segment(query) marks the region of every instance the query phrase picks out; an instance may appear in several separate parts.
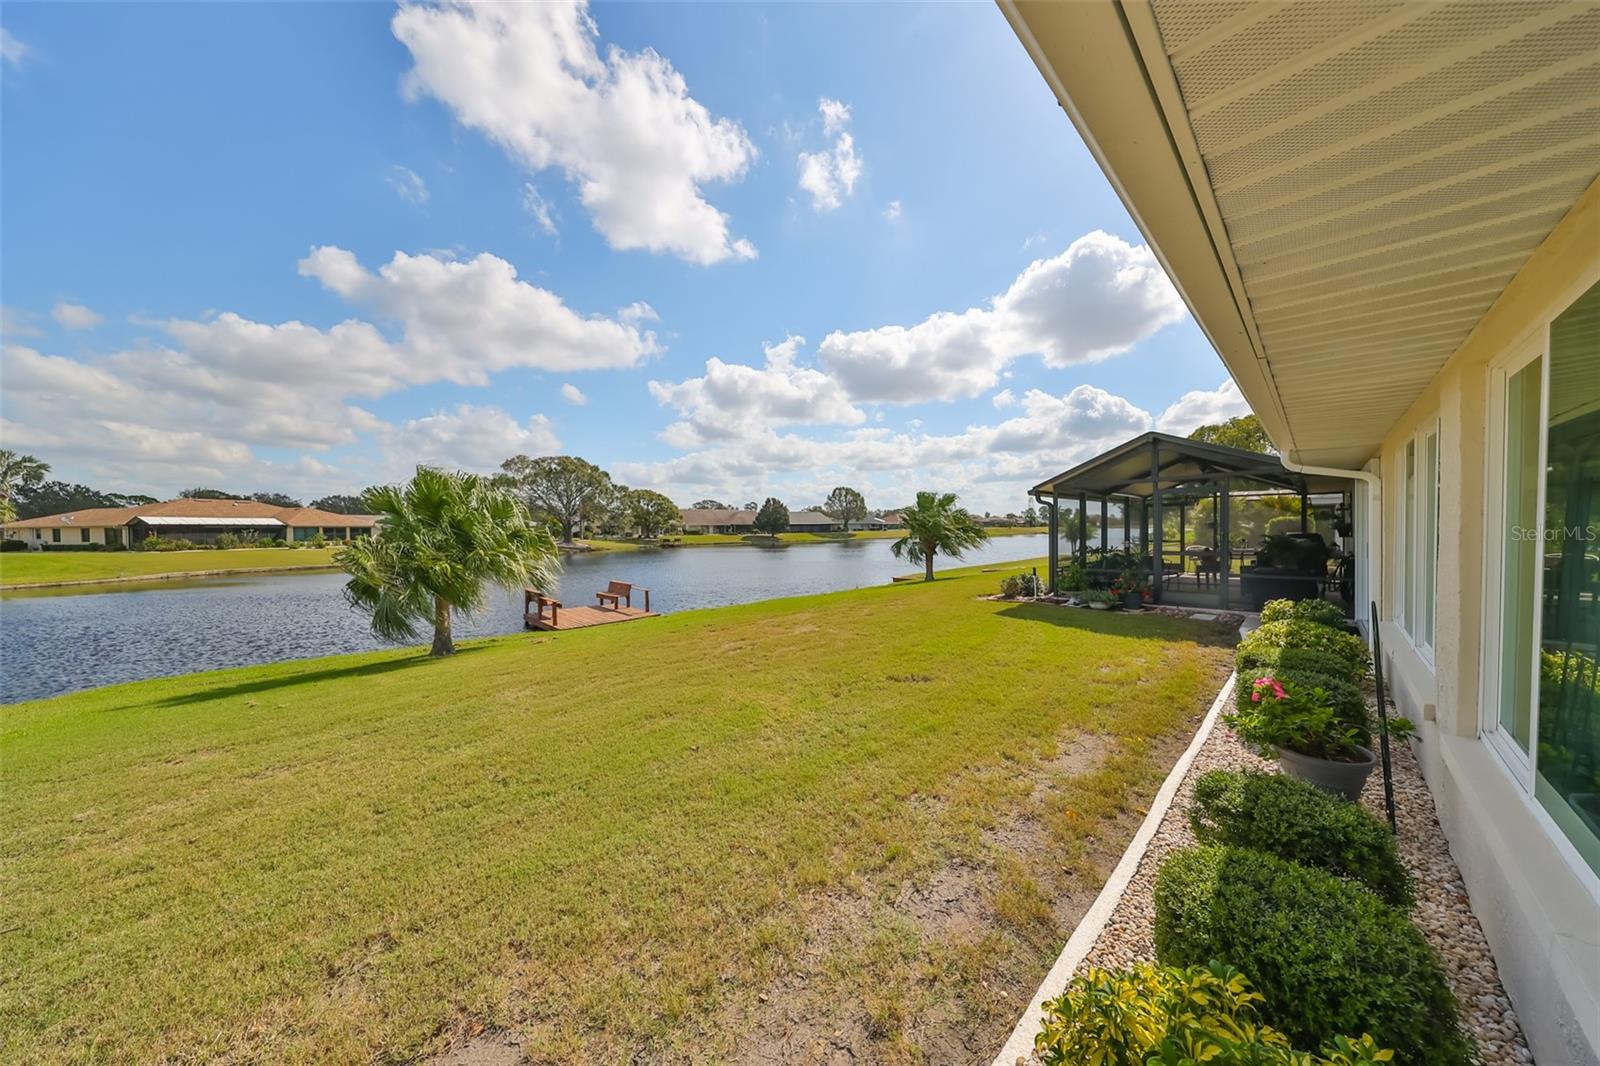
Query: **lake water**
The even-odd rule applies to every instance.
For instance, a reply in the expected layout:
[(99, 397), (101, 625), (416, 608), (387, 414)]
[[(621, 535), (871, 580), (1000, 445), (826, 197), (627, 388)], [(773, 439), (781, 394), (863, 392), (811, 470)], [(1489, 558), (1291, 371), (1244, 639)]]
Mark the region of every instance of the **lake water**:
[[(142, 583), (9, 593), (0, 598), (0, 702), (17, 702), (108, 684), (213, 669), (384, 648), (370, 633), (366, 619), (342, 600), (343, 574), (321, 572)], [(916, 569), (892, 556), (888, 538), (774, 548), (731, 546), (567, 556), (558, 594), (569, 604), (593, 603), (592, 593), (612, 578), (651, 588), (653, 610), (668, 612), (870, 586)], [(457, 638), (521, 631), (522, 596), (498, 593), (482, 615), (457, 622)], [(1048, 548), (1045, 535), (999, 536), (955, 565), (990, 564), (1044, 556)]]

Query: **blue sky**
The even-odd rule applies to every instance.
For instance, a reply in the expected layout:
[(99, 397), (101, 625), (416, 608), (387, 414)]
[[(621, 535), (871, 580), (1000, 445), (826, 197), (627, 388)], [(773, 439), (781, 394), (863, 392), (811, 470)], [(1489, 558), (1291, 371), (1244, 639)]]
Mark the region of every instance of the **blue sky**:
[(991, 4), (392, 7), (378, 4), (6, 5), (3, 10), (0, 296), (6, 309), (0, 436), (75, 481), (165, 495), (197, 482), (313, 496), (400, 477), (419, 460), (487, 470), (515, 452), (583, 454), (632, 485), (737, 503), (774, 493), (801, 507), (843, 482), (885, 507), (924, 487), (958, 490), (977, 509), (1017, 510), (1029, 483), (1156, 423), (1179, 432), (1245, 406), (1002, 16)]

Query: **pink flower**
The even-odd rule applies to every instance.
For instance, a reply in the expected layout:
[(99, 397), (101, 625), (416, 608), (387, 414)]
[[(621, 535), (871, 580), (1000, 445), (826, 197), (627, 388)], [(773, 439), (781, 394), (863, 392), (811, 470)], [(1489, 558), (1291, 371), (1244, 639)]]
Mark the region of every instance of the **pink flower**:
[(1264, 689), (1270, 689), (1275, 699), (1282, 700), (1287, 697), (1286, 691), (1280, 682), (1271, 676), (1258, 678), (1254, 683), (1251, 698), (1252, 702), (1257, 703), (1261, 701)]

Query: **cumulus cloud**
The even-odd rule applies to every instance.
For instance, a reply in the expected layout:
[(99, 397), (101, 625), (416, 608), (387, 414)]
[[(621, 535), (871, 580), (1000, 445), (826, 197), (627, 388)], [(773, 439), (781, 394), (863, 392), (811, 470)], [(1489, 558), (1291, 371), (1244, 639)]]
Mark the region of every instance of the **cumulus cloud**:
[(410, 382), (442, 378), (465, 384), (485, 384), (491, 373), (514, 366), (562, 371), (633, 366), (659, 350), (654, 334), (617, 319), (581, 316), (551, 292), (519, 279), (511, 263), (486, 253), (464, 261), (399, 252), (375, 273), (362, 266), (351, 252), (332, 246), (317, 247), (299, 265), (299, 271), (352, 303), (368, 307), (402, 326), (401, 361), (390, 361), (387, 376)]
[(654, 50), (632, 53), (614, 46), (599, 52), (597, 28), (584, 3), (469, 4), (449, 2), (435, 5), (404, 3), (390, 24), (396, 37), (410, 50), (414, 65), (404, 84), (409, 97), (432, 96), (449, 108), (459, 123), (484, 133), (530, 170), (558, 167), (574, 185), (595, 225), (613, 247), (674, 254), (698, 265), (756, 256), (754, 245), (731, 235), (727, 216), (704, 198), (703, 185), (742, 179), (757, 151), (739, 123), (715, 117), (689, 93), (684, 77)]
[(1186, 435), (1201, 425), (1214, 424), (1252, 412), (1233, 379), (1228, 378), (1216, 390), (1196, 390), (1188, 392), (1164, 410), (1157, 420), (1157, 429), (1176, 435)]
[(560, 394), (563, 400), (570, 405), (579, 406), (587, 405), (589, 399), (577, 386), (570, 383), (564, 383), (560, 389)]
[(560, 452), (560, 443), (545, 415), (535, 415), (520, 423), (500, 407), (463, 404), (450, 410), (403, 422), (384, 431), (381, 435), (396, 476), (404, 476), (414, 465), (431, 465), (480, 473), (498, 470), (499, 464), (512, 454), (545, 455)]
[(648, 389), (657, 402), (676, 410), (683, 418), (666, 429), (664, 439), (680, 447), (691, 447), (704, 442), (745, 438), (772, 424), (857, 425), (867, 420), (863, 411), (851, 404), (836, 381), (822, 371), (798, 364), (798, 352), (805, 342), (803, 337), (789, 336), (782, 342), (764, 347), (764, 367), (726, 363), (714, 357), (705, 362), (705, 375), (675, 383), (651, 381)]
[(991, 399), (993, 406), (998, 409), (1012, 407), (1017, 404), (1017, 400), (1012, 390), (1008, 388), (1002, 390), (994, 395)]
[[(821, 214), (837, 209), (851, 194), (862, 171), (862, 163), (856, 152), (853, 137), (845, 128), (850, 120), (850, 107), (838, 101), (824, 98), (818, 101), (825, 134), (834, 137), (833, 145), (819, 152), (800, 153), (797, 160), (799, 188), (810, 195), (813, 210)], [(896, 200), (891, 206), (893, 210), (892, 218), (899, 218), (899, 204)]]
[(426, 204), (430, 195), (426, 182), (417, 174), (406, 166), (396, 164), (391, 166), (386, 174), (385, 181), (400, 198), (414, 205)]
[(62, 301), (54, 305), (51, 314), (55, 321), (64, 328), (71, 330), (82, 330), (93, 329), (103, 321), (103, 316), (84, 305)]
[(659, 484), (680, 495), (736, 496), (758, 494), (753, 487), (828, 485), (842, 478), (889, 495), (891, 502), (907, 501), (917, 488), (932, 485), (965, 487), (969, 502), (1011, 510), (1020, 508), (1023, 489), (1046, 475), (1151, 429), (1151, 414), (1125, 399), (1086, 384), (1059, 396), (1033, 389), (1015, 401), (1022, 413), (996, 424), (969, 426), (960, 433), (924, 433), (914, 418), (899, 432), (876, 426), (847, 429), (842, 435), (827, 439), (752, 421), (739, 423), (722, 439), (701, 440), (689, 453), (662, 462), (621, 464), (620, 476), (632, 483)]
[(917, 324), (829, 334), (818, 348), (822, 360), (856, 401), (915, 403), (975, 396), (996, 386), (1007, 363), (1026, 355), (1040, 355), (1048, 366), (1061, 367), (1097, 361), (1123, 352), (1163, 327), (1183, 319), (1185, 306), (1148, 248), (1097, 230), (1078, 239), (1057, 257), (1033, 261), (989, 306), (958, 312), (938, 312)]
[(392, 427), (363, 408), (360, 400), (439, 380), (483, 386), (495, 371), (516, 367), (561, 371), (632, 366), (658, 351), (653, 335), (617, 318), (580, 315), (552, 293), (518, 279), (509, 262), (485, 255), (462, 261), (401, 253), (373, 272), (342, 248), (322, 247), (300, 262), (300, 271), (348, 301), (368, 308), (384, 326), (355, 317), (325, 328), (297, 321), (264, 324), (230, 311), (202, 319), (174, 319), (152, 323), (165, 335), (161, 341), (89, 358), (64, 358), (9, 341), (0, 351), (6, 438), (89, 472), (109, 469), (118, 484), (140, 475), (155, 484), (239, 476), (243, 469), (265, 469), (254, 448), (328, 450), (379, 444), (393, 451), (415, 443), (440, 460), (483, 458), (498, 435), (500, 456), (547, 445), (555, 439), (542, 415), (519, 424), (495, 407), (465, 407)]
[(883, 214), (886, 219), (891, 222), (898, 222), (903, 216), (903, 208), (900, 200), (896, 199), (890, 201), (885, 208)]

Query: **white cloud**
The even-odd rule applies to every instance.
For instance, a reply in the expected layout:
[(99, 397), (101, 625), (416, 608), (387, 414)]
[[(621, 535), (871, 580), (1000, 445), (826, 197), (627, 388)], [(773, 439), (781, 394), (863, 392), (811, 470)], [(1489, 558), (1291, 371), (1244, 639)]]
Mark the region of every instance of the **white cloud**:
[(757, 255), (753, 244), (730, 235), (727, 216), (704, 199), (702, 185), (741, 179), (757, 152), (739, 123), (714, 117), (689, 92), (685, 80), (669, 61), (650, 49), (634, 54), (612, 45), (603, 55), (597, 50), (598, 30), (584, 3), (468, 4), (451, 2), (436, 5), (404, 4), (391, 21), (393, 33), (410, 50), (414, 64), (404, 83), (409, 96), (431, 95), (446, 105), (460, 123), (484, 133), (533, 171), (558, 166), (574, 184), (594, 223), (614, 248), (668, 252), (700, 265)]
[(523, 187), (522, 204), (524, 208), (535, 220), (545, 235), (556, 235), (558, 231), (551, 206), (533, 183), (525, 183)]
[(703, 376), (676, 383), (650, 381), (649, 392), (659, 403), (676, 409), (683, 420), (668, 427), (662, 438), (679, 447), (692, 447), (705, 442), (750, 437), (775, 424), (857, 425), (867, 420), (863, 411), (851, 404), (838, 384), (826, 373), (796, 363), (805, 338), (790, 335), (782, 342), (764, 348), (765, 366), (761, 368), (709, 359)]
[(506, 458), (514, 454), (543, 455), (558, 453), (561, 445), (545, 415), (534, 415), (522, 424), (500, 407), (463, 404), (451, 410), (404, 422), (383, 432), (384, 449), (398, 478), (417, 465), (430, 465), (481, 473), (495, 471)]
[(898, 222), (903, 216), (903, 208), (900, 200), (896, 199), (890, 201), (884, 210), (883, 214), (886, 219), (891, 222)]
[(4, 28), (0, 26), (0, 64), (13, 67), (20, 67), (31, 53), (32, 49)]
[(936, 313), (917, 324), (829, 334), (818, 348), (824, 365), (836, 375), (854, 400), (911, 403), (975, 396), (996, 386), (1007, 363), (1026, 355), (1039, 354), (1048, 366), (1061, 367), (1096, 361), (1124, 352), (1162, 327), (1180, 320), (1186, 312), (1181, 300), (1146, 245), (1135, 246), (1100, 230), (1078, 238), (1061, 255), (1033, 262), (988, 307)]
[(577, 386), (570, 383), (564, 383), (560, 389), (560, 395), (566, 403), (576, 406), (584, 406), (588, 404), (588, 398)]
[(1228, 378), (1216, 390), (1196, 390), (1185, 393), (1180, 399), (1166, 408), (1157, 420), (1157, 429), (1176, 435), (1186, 435), (1201, 425), (1216, 424), (1231, 418), (1249, 414), (1251, 409), (1233, 379)]
[(428, 202), (430, 193), (425, 181), (417, 174), (405, 166), (396, 164), (391, 166), (386, 174), (385, 181), (399, 197), (409, 203), (419, 206)]
[[(819, 101), (819, 110), (823, 117), (824, 133), (835, 137), (832, 147), (816, 153), (800, 153), (797, 160), (799, 187), (810, 195), (814, 212), (823, 213), (837, 209), (852, 193), (863, 168), (855, 149), (853, 137), (845, 128), (850, 118), (850, 107), (834, 100), (824, 98)], [(898, 217), (898, 200), (893, 203), (894, 217)]]
[(643, 321), (659, 321), (659, 315), (650, 304), (642, 301), (637, 301), (620, 309), (617, 316), (620, 321), (630, 324), (636, 324)]
[(461, 262), (399, 252), (374, 274), (362, 266), (351, 253), (334, 246), (317, 247), (298, 265), (301, 273), (355, 304), (367, 306), (403, 327), (402, 360), (388, 359), (387, 376), (408, 383), (442, 378), (465, 384), (484, 384), (491, 373), (512, 367), (567, 370), (633, 366), (659, 351), (654, 334), (622, 321), (578, 315), (553, 293), (519, 279), (511, 263), (486, 253)]
[(995, 408), (1000, 409), (1016, 406), (1017, 400), (1011, 388), (1006, 388), (995, 394), (992, 398), (992, 403)]
[[(345, 250), (324, 246), (300, 262), (301, 272), (347, 300), (370, 307), (384, 328), (356, 317), (325, 328), (296, 321), (264, 324), (227, 311), (210, 317), (146, 323), (164, 332), (165, 341), (89, 358), (65, 358), (8, 342), (0, 351), (6, 439), (33, 447), (69, 469), (124, 485), (162, 485), (164, 491), (201, 477), (241, 484), (263, 483), (260, 476), (310, 479), (307, 468), (274, 468), (253, 449), (356, 450), (339, 458), (339, 471), (358, 486), (380, 475), (367, 450), (376, 442), (382, 455), (416, 444), (441, 461), (483, 463), (490, 452), (553, 448), (554, 437), (542, 415), (520, 424), (495, 407), (468, 407), (391, 427), (361, 406), (361, 399), (441, 380), (481, 385), (496, 371), (512, 367), (558, 370), (632, 366), (658, 351), (653, 334), (611, 317), (579, 315), (552, 293), (518, 279), (510, 263), (485, 254), (466, 261), (400, 253), (374, 273)], [(382, 476), (402, 472), (391, 459)]]
[(71, 330), (82, 330), (93, 329), (103, 321), (103, 316), (84, 305), (62, 301), (54, 305), (51, 314), (55, 321), (64, 328)]

